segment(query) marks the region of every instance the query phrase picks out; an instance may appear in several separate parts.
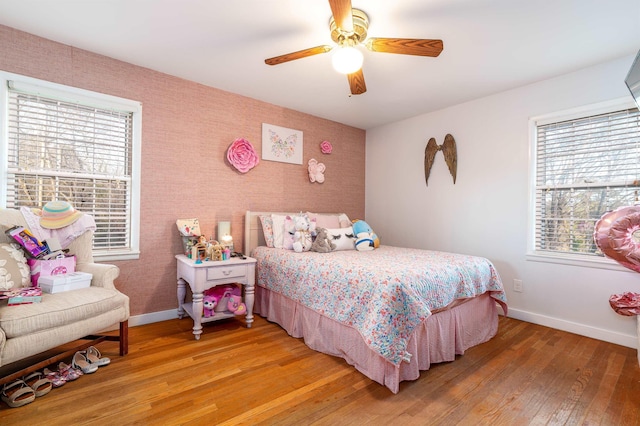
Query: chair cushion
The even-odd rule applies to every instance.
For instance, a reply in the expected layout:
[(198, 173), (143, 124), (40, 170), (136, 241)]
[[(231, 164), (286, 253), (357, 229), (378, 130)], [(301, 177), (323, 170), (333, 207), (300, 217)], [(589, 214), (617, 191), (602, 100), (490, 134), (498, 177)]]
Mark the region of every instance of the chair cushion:
[(12, 306), (6, 306), (6, 302), (0, 308), (0, 327), (5, 333), (8, 339), (44, 330), (51, 329), (81, 321), (86, 321), (100, 314), (121, 308), (126, 302), (126, 296), (115, 290), (97, 287), (90, 287), (84, 289), (74, 290), (53, 294), (43, 294), (42, 302), (32, 304)]

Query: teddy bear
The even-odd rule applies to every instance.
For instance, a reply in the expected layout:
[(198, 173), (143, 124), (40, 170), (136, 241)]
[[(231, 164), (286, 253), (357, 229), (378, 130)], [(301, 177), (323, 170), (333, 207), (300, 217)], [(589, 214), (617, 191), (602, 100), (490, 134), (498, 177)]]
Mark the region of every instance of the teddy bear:
[(316, 252), (325, 253), (329, 252), (335, 249), (336, 245), (330, 240), (327, 229), (321, 227), (317, 229), (317, 233), (316, 237), (311, 246), (311, 250)]
[(203, 299), (203, 313), (205, 318), (208, 318), (214, 316), (215, 314), (214, 308), (217, 306), (217, 300), (215, 296), (209, 295), (205, 295)]
[(222, 260), (222, 254), (224, 247), (214, 240), (214, 241), (209, 244), (208, 251), (208, 256), (210, 260), (214, 261), (218, 261)]
[(293, 218), (294, 224), (294, 236), (293, 247), (294, 251), (299, 252), (310, 251), (312, 244), (312, 232), (316, 231), (312, 227), (312, 223), (306, 215), (298, 215)]
[(354, 233), (356, 240), (355, 244), (356, 250), (361, 251), (368, 251), (373, 249), (379, 247), (379, 239), (372, 229), (365, 221), (361, 220), (354, 220), (352, 225)]

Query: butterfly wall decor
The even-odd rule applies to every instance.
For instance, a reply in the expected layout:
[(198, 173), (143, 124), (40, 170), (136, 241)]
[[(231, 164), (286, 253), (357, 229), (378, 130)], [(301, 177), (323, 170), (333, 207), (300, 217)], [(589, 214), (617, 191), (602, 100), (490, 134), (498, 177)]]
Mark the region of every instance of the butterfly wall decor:
[(297, 164), (302, 164), (303, 142), (303, 132), (301, 131), (263, 123), (262, 130), (262, 159), (272, 161), (276, 161)]

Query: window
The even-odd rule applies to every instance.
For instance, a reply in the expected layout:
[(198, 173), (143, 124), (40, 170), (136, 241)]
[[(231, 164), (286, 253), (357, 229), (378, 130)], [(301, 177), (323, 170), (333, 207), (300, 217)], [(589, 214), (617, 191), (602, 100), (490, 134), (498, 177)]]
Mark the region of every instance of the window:
[(629, 102), (613, 102), (565, 114), (532, 119), (534, 150), (534, 205), (533, 248), (536, 254), (562, 257), (568, 255), (597, 258), (603, 256), (594, 242), (593, 233), (596, 222), (604, 213), (622, 206), (632, 205), (640, 199), (640, 112)]
[(93, 215), (98, 226), (94, 236), (94, 255), (97, 260), (113, 260), (137, 258), (139, 253), (139, 184), (141, 105), (137, 102), (63, 86), (15, 75), (0, 73), (2, 88), (0, 145), (3, 154), (0, 166), (0, 204), (8, 208), (39, 207), (54, 199), (69, 201), (77, 210)]

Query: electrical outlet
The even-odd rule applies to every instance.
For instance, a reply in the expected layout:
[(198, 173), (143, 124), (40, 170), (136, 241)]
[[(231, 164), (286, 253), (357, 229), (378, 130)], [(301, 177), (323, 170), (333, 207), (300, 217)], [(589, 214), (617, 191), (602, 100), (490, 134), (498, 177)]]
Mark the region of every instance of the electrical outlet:
[(523, 284), (522, 280), (518, 279), (514, 279), (513, 282), (513, 290), (517, 292), (523, 292)]

